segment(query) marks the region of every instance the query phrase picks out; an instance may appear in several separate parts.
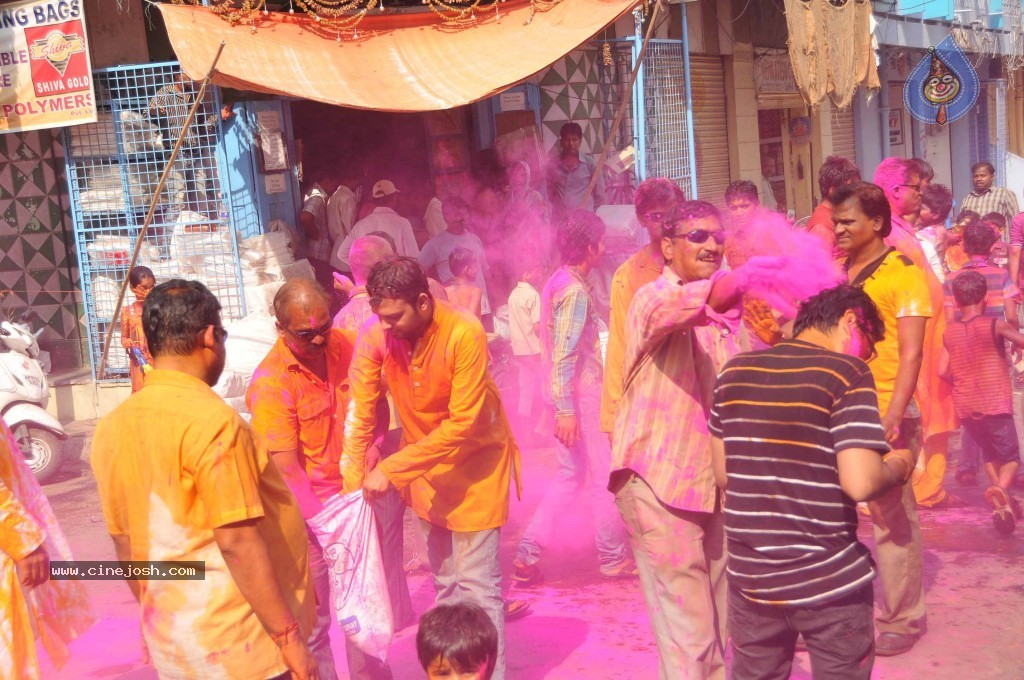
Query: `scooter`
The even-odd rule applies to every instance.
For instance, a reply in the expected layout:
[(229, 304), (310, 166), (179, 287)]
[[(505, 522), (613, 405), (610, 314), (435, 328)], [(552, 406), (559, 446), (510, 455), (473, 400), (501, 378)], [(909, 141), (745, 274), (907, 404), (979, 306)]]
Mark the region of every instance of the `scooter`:
[(68, 438), (60, 422), (45, 410), (49, 400), (49, 387), (45, 372), (39, 360), (40, 352), (37, 339), (26, 324), (12, 321), (0, 309), (0, 415), (9, 429), (38, 481), (43, 484), (53, 478), (62, 463), (62, 442)]

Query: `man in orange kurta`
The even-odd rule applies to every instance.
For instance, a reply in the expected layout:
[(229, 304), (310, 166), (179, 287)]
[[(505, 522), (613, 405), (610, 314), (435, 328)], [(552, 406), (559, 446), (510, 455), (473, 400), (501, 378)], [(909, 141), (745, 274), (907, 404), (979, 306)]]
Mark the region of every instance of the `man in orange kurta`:
[[(351, 403), (346, 423), (341, 469), (345, 492), (361, 489), (371, 499), (394, 487), (407, 492), (426, 536), (430, 566), (434, 574), (438, 605), (469, 599), (484, 608), (499, 632), (498, 659), (493, 679), (504, 678), (504, 619), (498, 549), (499, 528), (507, 521), (511, 481), (515, 479), (518, 493), (519, 454), (496, 387), (488, 372), (486, 334), (477, 318), (429, 295), (427, 277), (416, 259), (398, 256), (378, 263), (371, 271), (366, 287), (377, 318), (363, 328), (350, 371)], [(381, 376), (385, 377), (403, 428), (403, 447), (366, 472), (366, 452), (374, 442), (375, 410), (381, 396)]]
[[(950, 384), (939, 377), (938, 367), (946, 321), (943, 314), (935, 313), (926, 324), (923, 361), (914, 398), (922, 415), (922, 428), (924, 472), (915, 476), (913, 487), (918, 505), (927, 508), (953, 507), (962, 502), (944, 489), (943, 480), (946, 467), (949, 436), (956, 428)], [(886, 158), (877, 168), (874, 180), (884, 191), (892, 209), (892, 230), (885, 243), (907, 257), (925, 273), (933, 310), (943, 309), (943, 286), (931, 268), (912, 227), (901, 216), (919, 212), (921, 203), (921, 178), (916, 166), (901, 158)]]

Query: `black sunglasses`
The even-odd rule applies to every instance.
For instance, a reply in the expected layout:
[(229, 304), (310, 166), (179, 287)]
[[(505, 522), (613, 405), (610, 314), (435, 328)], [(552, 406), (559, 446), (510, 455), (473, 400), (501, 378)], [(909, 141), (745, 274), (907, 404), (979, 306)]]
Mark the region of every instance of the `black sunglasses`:
[(686, 233), (669, 235), (670, 239), (677, 239), (681, 238), (693, 244), (698, 245), (706, 243), (709, 238), (713, 238), (718, 245), (724, 244), (726, 240), (726, 233), (723, 231), (717, 231), (713, 232), (705, 229), (698, 229)]
[(333, 325), (333, 321), (320, 328), (298, 331), (294, 331), (286, 328), (287, 331), (297, 338), (307, 342), (311, 341), (320, 336), (326, 336), (330, 331)]

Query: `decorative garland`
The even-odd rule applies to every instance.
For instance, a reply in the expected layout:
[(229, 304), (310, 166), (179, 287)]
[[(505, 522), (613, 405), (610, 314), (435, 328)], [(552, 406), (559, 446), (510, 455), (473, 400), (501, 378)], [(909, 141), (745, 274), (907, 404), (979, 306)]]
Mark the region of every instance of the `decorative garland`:
[[(383, 7), (383, 0), (294, 0), (299, 6), (315, 23), (308, 28), (319, 36), (335, 38), (340, 42), (342, 33), (350, 34), (353, 39), (359, 39), (357, 27), (369, 12), (379, 8), (380, 12), (396, 11)], [(496, 21), (501, 22), (499, 7), (506, 0), (421, 0), (444, 25), (462, 27), (487, 18), (492, 8)], [(209, 6), (214, 13), (232, 25), (250, 24), (252, 33), (257, 33), (259, 15), (270, 16), (265, 0), (221, 0), (210, 0)], [(530, 0), (530, 16), (525, 23), (530, 23), (537, 12), (546, 12), (564, 0)], [(203, 5), (202, 0), (172, 0), (173, 4)], [(288, 14), (295, 14), (294, 7), (290, 7)]]

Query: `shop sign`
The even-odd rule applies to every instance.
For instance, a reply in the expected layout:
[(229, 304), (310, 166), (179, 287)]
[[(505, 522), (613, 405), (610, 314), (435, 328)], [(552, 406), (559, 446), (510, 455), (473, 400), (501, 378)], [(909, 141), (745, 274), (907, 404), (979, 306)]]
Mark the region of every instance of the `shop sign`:
[(903, 109), (890, 109), (889, 114), (889, 121), (888, 125), (889, 131), (889, 145), (892, 146), (904, 145), (904, 134)]
[(499, 95), (499, 104), (502, 112), (517, 111), (521, 111), (526, 109), (526, 97), (525, 92), (520, 91), (518, 92), (504, 92)]
[(90, 55), (82, 0), (28, 0), (3, 5), (0, 9), (0, 133), (60, 127), (97, 121)]
[(754, 81), (757, 95), (774, 94), (800, 94), (798, 87), (793, 74), (790, 59), (787, 52), (756, 55), (754, 62)]

